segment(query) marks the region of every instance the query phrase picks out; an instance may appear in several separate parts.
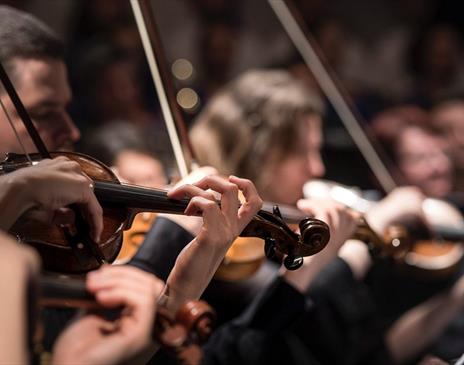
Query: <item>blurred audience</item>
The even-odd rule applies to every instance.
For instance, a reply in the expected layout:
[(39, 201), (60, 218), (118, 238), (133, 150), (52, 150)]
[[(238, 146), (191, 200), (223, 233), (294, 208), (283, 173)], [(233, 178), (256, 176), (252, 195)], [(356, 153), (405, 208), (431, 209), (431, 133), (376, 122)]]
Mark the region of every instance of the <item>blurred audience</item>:
[(132, 123), (120, 121), (109, 123), (99, 128), (87, 139), (83, 148), (86, 153), (97, 158), (107, 165), (112, 167), (118, 176), (125, 182), (133, 184), (155, 188), (161, 187), (166, 185), (168, 181), (164, 163), (157, 156), (154, 145), (152, 140), (148, 139), (141, 129)]
[(430, 124), (429, 116), (426, 111), (418, 107), (410, 105), (405, 105), (385, 110), (372, 121), (373, 130), (381, 145), (393, 163), (393, 169), (401, 185), (413, 185), (419, 187), (426, 196), (437, 198), (444, 198), (454, 190), (454, 166), (452, 161), (446, 153), (446, 141)]
[(434, 126), (442, 131), (449, 144), (449, 151), (457, 170), (457, 179), (456, 186), (457, 190), (462, 191), (464, 190), (464, 100), (460, 99), (453, 99), (438, 104), (432, 111), (432, 122)]

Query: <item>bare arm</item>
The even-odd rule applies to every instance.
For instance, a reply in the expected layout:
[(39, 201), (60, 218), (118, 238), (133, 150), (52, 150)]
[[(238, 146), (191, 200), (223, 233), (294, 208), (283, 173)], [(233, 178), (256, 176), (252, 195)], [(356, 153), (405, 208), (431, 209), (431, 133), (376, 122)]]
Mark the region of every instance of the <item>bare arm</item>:
[(407, 312), (394, 323), (387, 333), (386, 338), (386, 342), (392, 356), (396, 363), (400, 364), (405, 363), (412, 358), (418, 355), (440, 335), (445, 328), (453, 319), (458, 314), (464, 310), (464, 276), (451, 288), (444, 293), (439, 294), (418, 305)]
[[(227, 180), (216, 176), (209, 176), (194, 184), (181, 186), (170, 192), (170, 198), (180, 198), (187, 196), (192, 198), (186, 210), (187, 215), (201, 214), (203, 218), (203, 224), (200, 231), (196, 237), (180, 254), (167, 280), (168, 291), (167, 304), (168, 309), (174, 313), (184, 301), (199, 298), (211, 280), (231, 244), (260, 208), (262, 202), (253, 184), (249, 180), (231, 177)], [(215, 195), (207, 189), (211, 189), (221, 194), (221, 206), (217, 204)], [(244, 194), (245, 202), (239, 207), (238, 194), (239, 189)]]

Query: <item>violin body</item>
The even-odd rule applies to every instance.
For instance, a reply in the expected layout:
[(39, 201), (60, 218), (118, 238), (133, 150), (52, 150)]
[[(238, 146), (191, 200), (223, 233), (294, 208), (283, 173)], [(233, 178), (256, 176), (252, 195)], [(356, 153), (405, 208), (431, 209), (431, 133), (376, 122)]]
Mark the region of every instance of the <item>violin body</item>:
[(156, 213), (143, 212), (136, 215), (134, 219), (130, 228), (123, 233), (123, 241), (121, 249), (115, 261), (115, 264), (122, 264), (126, 263), (132, 259), (135, 255), (142, 244), (144, 240), (146, 235), (155, 221), (157, 216)]
[[(432, 231), (428, 233), (426, 228), (420, 234), (421, 238), (415, 237), (418, 235), (409, 231), (418, 231), (406, 222), (402, 222), (401, 226), (397, 225), (391, 228), (391, 232), (385, 232), (385, 237), (376, 243), (376, 247), (384, 247), (382, 256), (392, 257), (397, 265), (404, 271), (410, 272), (418, 276), (431, 279), (453, 274), (464, 257), (464, 219), (458, 210), (448, 203), (442, 200), (428, 198), (424, 200), (423, 209), (425, 218)], [(323, 197), (332, 199), (364, 214), (376, 203), (363, 198), (358, 190), (331, 181), (313, 180), (305, 184), (304, 191), (306, 197)], [(358, 229), (356, 238), (373, 244), (373, 235), (362, 229)], [(394, 248), (391, 244), (395, 239), (399, 239), (401, 244)], [(436, 238), (430, 237), (430, 233), (434, 233)]]
[[(98, 262), (83, 244), (79, 244), (74, 247), (70, 246), (63, 230), (54, 225), (49, 225), (33, 219), (23, 218), (16, 222), (10, 230), (10, 233), (18, 237), (22, 242), (26, 242), (34, 247), (40, 255), (43, 263), (43, 267), (47, 270), (65, 273), (81, 273), (96, 269), (100, 266)], [(130, 225), (132, 217), (130, 210), (106, 204), (102, 206), (104, 212), (103, 217), (104, 228), (101, 236), (101, 240), (98, 244), (107, 262), (113, 262), (121, 249), (123, 231)], [(52, 157), (63, 156), (79, 163), (82, 169), (90, 178), (119, 184), (118, 179), (110, 169), (93, 158), (75, 152), (51, 153)], [(15, 165), (27, 164), (28, 160), (23, 155), (9, 155), (3, 163), (3, 170), (15, 169)], [(31, 160), (41, 160), (40, 156), (32, 154)]]

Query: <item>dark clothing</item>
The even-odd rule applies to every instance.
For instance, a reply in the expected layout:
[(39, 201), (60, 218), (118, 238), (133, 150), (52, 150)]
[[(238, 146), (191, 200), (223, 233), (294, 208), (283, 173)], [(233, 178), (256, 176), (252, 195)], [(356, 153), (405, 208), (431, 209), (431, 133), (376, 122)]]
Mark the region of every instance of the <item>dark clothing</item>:
[[(274, 282), (255, 299), (244, 313), (237, 319), (225, 324), (216, 330), (204, 347), (204, 358), (202, 364), (207, 365), (254, 364), (318, 364), (304, 347), (300, 345), (300, 352), (293, 352), (291, 342), (298, 340), (292, 332), (293, 327), (312, 306), (311, 302), (280, 278), (276, 278)], [(297, 356), (302, 354), (306, 356)]]
[[(205, 294), (205, 299), (211, 303), (220, 301), (221, 305), (214, 307), (221, 313), (225, 312), (223, 305), (238, 312), (232, 320), (225, 320), (223, 315), (219, 326), (204, 347), (204, 365), (251, 364), (286, 364), (295, 365), (306, 364), (310, 365), (339, 364), (343, 365), (364, 364), (391, 364), (390, 358), (383, 343), (383, 329), (377, 321), (376, 310), (364, 285), (355, 280), (349, 267), (342, 259), (336, 259), (321, 273), (306, 295), (299, 292), (276, 275), (276, 270), (271, 267), (264, 269), (266, 279), (261, 282), (250, 280), (245, 284), (213, 282)], [(193, 237), (175, 223), (163, 218), (159, 218), (147, 236), (144, 243), (130, 264), (154, 273), (163, 279), (167, 278), (178, 254)], [(159, 364), (173, 363), (161, 350), (150, 363)]]
[(187, 231), (180, 226), (168, 219), (159, 216), (154, 223), (136, 254), (128, 264), (152, 273), (164, 281), (168, 278), (169, 274), (173, 267), (179, 254), (182, 250), (194, 237)]
[(377, 309), (369, 294), (367, 287), (355, 279), (349, 266), (342, 259), (337, 258), (328, 265), (318, 276), (308, 291), (307, 296), (313, 300), (312, 310), (308, 311), (296, 331), (303, 340), (305, 344), (322, 364), (391, 364), (392, 362), (384, 343), (383, 336), (385, 330), (379, 320)]

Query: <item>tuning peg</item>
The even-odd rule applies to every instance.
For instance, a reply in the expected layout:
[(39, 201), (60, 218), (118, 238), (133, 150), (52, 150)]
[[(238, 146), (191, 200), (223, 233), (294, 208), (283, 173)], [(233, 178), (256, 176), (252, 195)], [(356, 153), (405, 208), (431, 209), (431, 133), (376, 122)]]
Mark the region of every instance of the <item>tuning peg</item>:
[(275, 240), (272, 238), (265, 238), (265, 245), (264, 250), (265, 248), (265, 254), (268, 259), (272, 260), (276, 258), (276, 247)]
[(279, 205), (274, 205), (273, 208), (273, 214), (277, 216), (282, 219), (283, 219), (282, 216), (282, 215), (278, 206)]
[(298, 269), (302, 266), (304, 261), (303, 257), (299, 256), (288, 255), (284, 260), (284, 265), (286, 269), (293, 271)]

